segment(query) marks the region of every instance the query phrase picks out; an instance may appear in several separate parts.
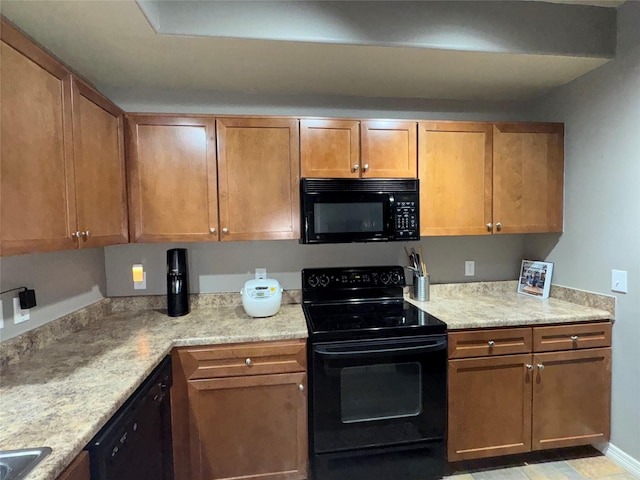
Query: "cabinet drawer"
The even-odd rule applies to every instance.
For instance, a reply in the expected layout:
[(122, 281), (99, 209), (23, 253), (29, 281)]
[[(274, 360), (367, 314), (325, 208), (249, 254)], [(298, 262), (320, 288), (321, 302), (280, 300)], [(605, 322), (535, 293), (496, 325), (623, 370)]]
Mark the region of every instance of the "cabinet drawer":
[(596, 322), (598, 323), (578, 324), (572, 324), (559, 326), (541, 327), (535, 327), (533, 330), (533, 340), (534, 352), (539, 352), (563, 350), (571, 350), (587, 348), (606, 347), (611, 346), (611, 322)]
[(449, 339), (448, 350), (449, 358), (462, 358), (499, 355), (525, 353), (531, 352), (532, 344), (532, 335), (531, 328), (514, 328), (512, 329), (480, 330), (474, 331), (449, 332), (448, 339)]
[(179, 350), (180, 360), (183, 366), (186, 378), (190, 380), (210, 378), (297, 372), (306, 372), (306, 340), (288, 340), (275, 342), (263, 342), (183, 348)]

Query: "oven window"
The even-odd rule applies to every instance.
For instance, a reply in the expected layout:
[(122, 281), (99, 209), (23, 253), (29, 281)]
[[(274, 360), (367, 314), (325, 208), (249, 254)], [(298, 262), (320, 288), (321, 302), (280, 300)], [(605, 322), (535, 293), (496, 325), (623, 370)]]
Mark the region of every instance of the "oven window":
[(383, 202), (363, 202), (359, 203), (314, 203), (314, 229), (316, 234), (360, 232), (379, 232), (383, 231)]
[(420, 415), (422, 410), (422, 375), (420, 363), (416, 362), (406, 363), (382, 364), (342, 368), (340, 377), (341, 389), (341, 419), (343, 423), (350, 423), (416, 416)]

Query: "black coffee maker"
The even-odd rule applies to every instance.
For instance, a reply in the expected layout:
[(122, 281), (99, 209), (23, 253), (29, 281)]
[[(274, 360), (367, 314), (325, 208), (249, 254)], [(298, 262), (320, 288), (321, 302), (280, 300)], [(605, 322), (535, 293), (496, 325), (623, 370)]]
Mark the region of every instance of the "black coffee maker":
[(187, 255), (187, 249), (179, 248), (167, 250), (167, 305), (168, 315), (174, 317), (185, 315), (189, 313), (189, 299), (188, 278)]

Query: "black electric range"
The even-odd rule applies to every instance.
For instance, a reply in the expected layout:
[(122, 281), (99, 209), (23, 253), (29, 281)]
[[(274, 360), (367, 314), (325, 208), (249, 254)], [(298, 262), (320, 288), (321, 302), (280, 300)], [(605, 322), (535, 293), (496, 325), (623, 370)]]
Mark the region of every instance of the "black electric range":
[(302, 292), (303, 308), (309, 331), (308, 368), (309, 443), (312, 480), (428, 480), (442, 478), (446, 463), (446, 378), (447, 344), (446, 324), (404, 300), (405, 275), (402, 266), (306, 269), (302, 271)]
[(373, 267), (330, 268), (308, 269), (302, 270), (302, 304), (308, 326), (311, 341), (350, 340), (427, 335), (446, 332), (446, 324), (437, 318), (421, 310), (403, 299), (403, 288), (405, 284), (404, 268), (400, 266), (379, 266)]

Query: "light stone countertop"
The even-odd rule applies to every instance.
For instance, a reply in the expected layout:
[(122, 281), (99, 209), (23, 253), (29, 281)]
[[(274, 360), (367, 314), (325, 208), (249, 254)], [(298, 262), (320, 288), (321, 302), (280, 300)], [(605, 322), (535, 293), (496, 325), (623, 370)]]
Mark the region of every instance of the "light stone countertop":
[[(193, 304), (191, 314), (171, 319), (161, 308), (132, 311), (122, 311), (102, 317), (9, 365), (3, 369), (0, 379), (0, 450), (49, 446), (54, 451), (28, 475), (26, 480), (54, 480), (126, 400), (167, 353), (175, 346), (183, 346), (307, 338), (307, 329), (301, 306), (295, 303), (283, 304), (278, 314), (270, 318), (255, 319), (248, 317), (241, 306), (218, 303), (219, 298), (203, 298)], [(553, 298), (543, 300), (515, 293), (515, 282), (488, 282), (453, 286), (445, 285), (431, 285), (431, 299), (427, 302), (409, 301), (446, 322), (450, 329), (499, 327), (613, 319), (612, 297), (595, 298), (591, 294), (558, 287), (557, 295), (565, 300)], [(145, 301), (138, 298), (113, 300), (111, 312), (130, 303), (136, 308), (144, 307)]]
[(284, 304), (276, 316), (265, 318), (250, 318), (244, 312), (242, 306), (228, 307), (194, 308), (187, 316), (172, 318), (161, 311), (124, 312), (108, 316), (35, 352), (27, 358), (5, 368), (0, 379), (0, 450), (6, 450), (47, 446), (54, 450), (26, 478), (26, 480), (54, 480), (135, 390), (161, 360), (175, 346), (199, 345), (307, 338), (307, 328), (301, 306), (297, 304)]
[(613, 319), (613, 313), (604, 309), (606, 305), (596, 305), (601, 308), (589, 307), (556, 298), (543, 299), (516, 293), (515, 282), (500, 282), (502, 287), (489, 291), (483, 288), (484, 284), (480, 283), (467, 285), (463, 288), (452, 290), (446, 285), (431, 285), (429, 301), (423, 302), (412, 300), (407, 292), (405, 296), (406, 300), (446, 323), (449, 330), (535, 325), (543, 325)]

